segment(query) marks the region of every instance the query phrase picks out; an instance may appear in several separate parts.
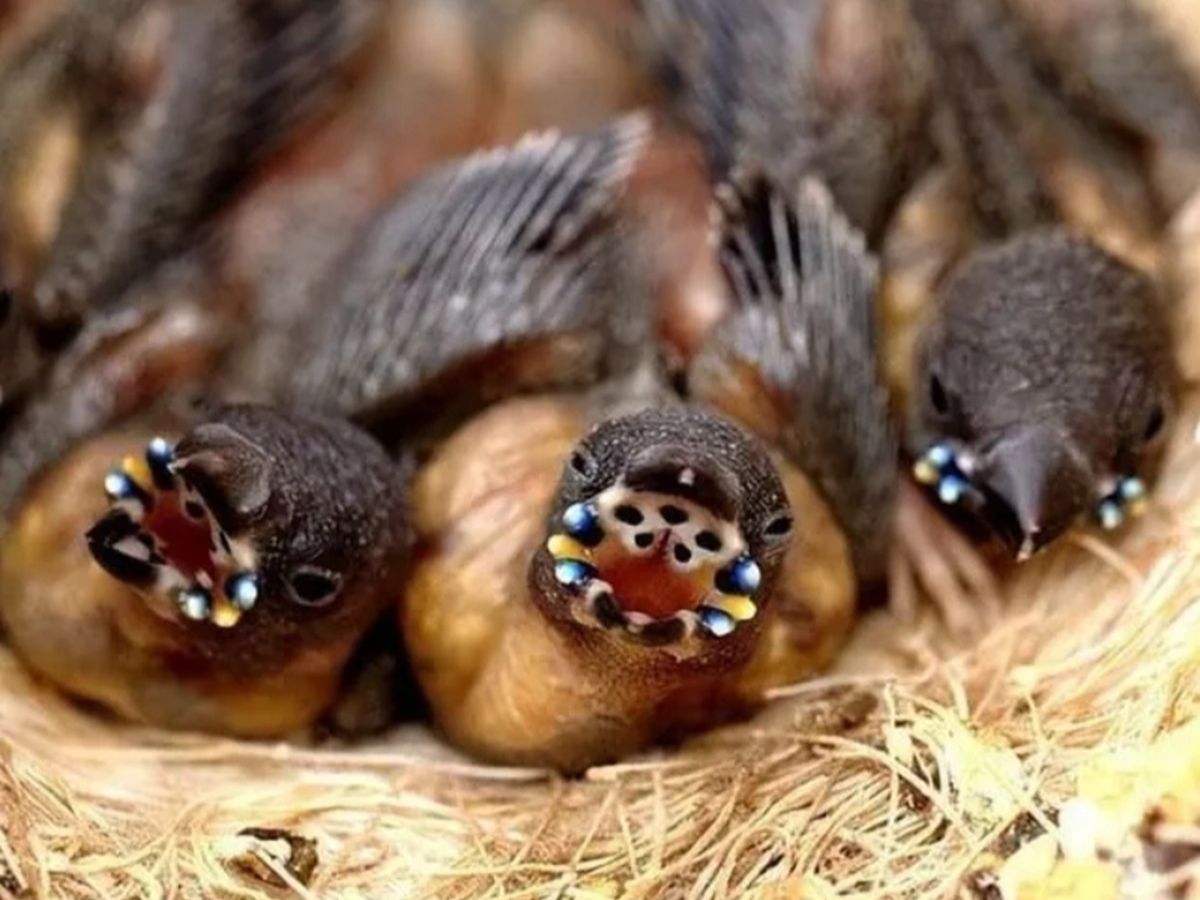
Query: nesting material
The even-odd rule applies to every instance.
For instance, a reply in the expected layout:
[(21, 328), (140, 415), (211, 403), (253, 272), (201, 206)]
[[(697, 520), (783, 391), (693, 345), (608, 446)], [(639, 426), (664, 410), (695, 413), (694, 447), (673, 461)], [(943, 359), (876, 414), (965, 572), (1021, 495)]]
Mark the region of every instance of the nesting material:
[(116, 723), (75, 707), (33, 682), (5, 650), (0, 661), (0, 896), (119, 897), (707, 897), (816, 898), (837, 896), (1038, 898), (1197, 897), (1200, 888), (1200, 395), (1184, 407), (1163, 479), (1145, 516), (1117, 539), (1086, 533), (1023, 567), (1009, 582), (1006, 613), (971, 636), (950, 637), (931, 618), (899, 626), (883, 611), (866, 618), (836, 670), (823, 679), (783, 689), (756, 720), (567, 781), (536, 771), (480, 767), (446, 750), (420, 726), (408, 726), (369, 746), (346, 748), (269, 745), (161, 733)]

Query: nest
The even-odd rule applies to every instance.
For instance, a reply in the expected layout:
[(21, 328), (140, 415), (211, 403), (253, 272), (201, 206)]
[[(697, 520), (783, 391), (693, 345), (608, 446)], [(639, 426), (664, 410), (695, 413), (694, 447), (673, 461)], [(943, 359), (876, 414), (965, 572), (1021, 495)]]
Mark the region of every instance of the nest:
[(63, 897), (695, 897), (953, 896), (1010, 897), (1200, 896), (1200, 825), (1200, 396), (1185, 407), (1151, 511), (1116, 543), (1084, 533), (1016, 572), (1002, 619), (981, 628), (977, 638), (955, 640), (941, 631), (934, 616), (899, 625), (885, 610), (866, 617), (833, 673), (779, 692), (757, 719), (567, 781), (544, 772), (478, 766), (448, 751), (420, 725), (407, 726), (369, 747), (272, 745), (168, 734), (116, 723), (73, 705), (31, 679), (4, 650), (0, 660), (0, 895)]

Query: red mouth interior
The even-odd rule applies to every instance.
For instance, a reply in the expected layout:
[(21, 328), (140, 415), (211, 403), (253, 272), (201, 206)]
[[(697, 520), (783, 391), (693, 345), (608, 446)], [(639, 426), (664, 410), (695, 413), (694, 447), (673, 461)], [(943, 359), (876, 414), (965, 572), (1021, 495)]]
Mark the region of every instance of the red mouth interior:
[(157, 538), (162, 552), (172, 566), (186, 576), (194, 580), (197, 574), (203, 571), (215, 580), (216, 570), (211, 553), (209, 527), (206, 520), (195, 520), (187, 516), (178, 497), (171, 494), (163, 494), (156, 498), (154, 506), (142, 523), (142, 527)]
[(624, 611), (642, 613), (655, 618), (667, 618), (683, 610), (692, 609), (699, 605), (707, 592), (693, 573), (680, 572), (673, 568), (666, 557), (669, 534), (664, 532), (658, 535), (653, 551), (645, 555), (633, 555), (614, 542), (606, 542), (596, 555), (598, 576), (611, 586), (615, 599)]

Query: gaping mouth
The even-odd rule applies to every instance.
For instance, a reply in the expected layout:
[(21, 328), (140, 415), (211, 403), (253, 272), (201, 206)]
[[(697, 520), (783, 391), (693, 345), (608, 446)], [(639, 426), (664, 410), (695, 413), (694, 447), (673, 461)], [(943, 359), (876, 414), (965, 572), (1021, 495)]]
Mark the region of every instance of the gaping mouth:
[(206, 622), (230, 628), (257, 602), (260, 590), (253, 549), (248, 543), (232, 539), (221, 527), (204, 497), (176, 466), (173, 446), (157, 437), (147, 447), (144, 458), (129, 457), (107, 475), (103, 486), (111, 508), (87, 533), (89, 549), (100, 566), (113, 576), (143, 593), (167, 598), (186, 619)]
[(735, 522), (723, 520), (695, 502), (672, 495), (636, 490), (619, 483), (591, 500), (568, 507), (562, 517), (563, 532), (552, 535), (546, 546), (555, 561), (555, 578), (579, 599), (571, 605), (574, 617), (583, 624), (623, 630), (644, 643), (669, 644), (696, 633), (725, 638), (758, 613), (754, 596), (762, 582), (759, 566), (746, 552), (746, 543)]

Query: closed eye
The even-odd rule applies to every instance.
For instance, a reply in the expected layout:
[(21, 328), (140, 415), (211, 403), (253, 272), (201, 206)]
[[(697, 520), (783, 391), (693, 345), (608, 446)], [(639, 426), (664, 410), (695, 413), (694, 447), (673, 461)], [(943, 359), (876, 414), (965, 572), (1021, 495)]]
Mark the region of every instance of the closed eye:
[(929, 380), (929, 396), (930, 402), (933, 408), (938, 415), (945, 416), (950, 412), (950, 401), (944, 385), (939, 377), (934, 373)]
[(769, 522), (765, 529), (766, 535), (775, 538), (783, 537), (787, 535), (791, 532), (793, 525), (793, 521), (791, 516), (785, 514), (777, 516)]
[(1165, 412), (1161, 404), (1155, 404), (1147, 421), (1143, 434), (1143, 442), (1150, 443), (1161, 434), (1166, 420)]
[(300, 566), (289, 576), (288, 585), (293, 600), (301, 605), (313, 607), (324, 606), (336, 599), (341, 587), (341, 576), (328, 570), (313, 566)]

